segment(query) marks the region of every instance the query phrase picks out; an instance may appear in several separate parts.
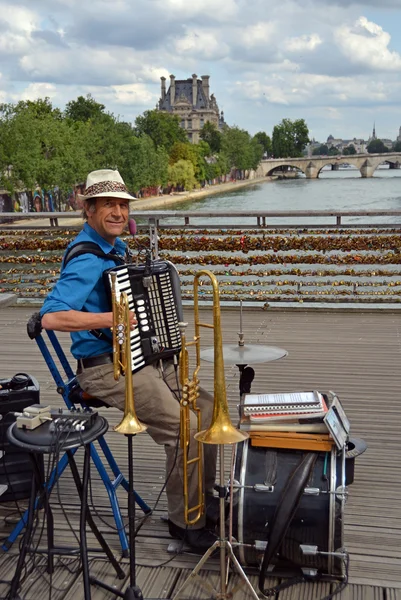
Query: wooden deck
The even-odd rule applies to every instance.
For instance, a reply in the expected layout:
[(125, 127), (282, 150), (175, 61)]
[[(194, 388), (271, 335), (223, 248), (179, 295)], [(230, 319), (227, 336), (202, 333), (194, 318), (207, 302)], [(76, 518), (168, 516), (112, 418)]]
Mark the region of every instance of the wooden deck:
[[(350, 585), (336, 597), (342, 600), (401, 600), (401, 461), (400, 456), (401, 420), (399, 415), (401, 392), (401, 339), (400, 312), (372, 311), (308, 311), (264, 310), (245, 309), (243, 319), (246, 342), (277, 346), (287, 349), (290, 354), (283, 360), (255, 366), (256, 374), (252, 390), (258, 392), (316, 389), (336, 391), (343, 403), (352, 426), (352, 434), (368, 441), (368, 451), (356, 460), (356, 472), (345, 511), (345, 544), (350, 553)], [(165, 512), (167, 502), (163, 494), (157, 507), (139, 534), (137, 544), (138, 581), (145, 598), (171, 598), (199, 559), (189, 555), (170, 556), (166, 550), (170, 539), (165, 525), (160, 518)], [(26, 336), (26, 323), (35, 308), (19, 306), (0, 307), (1, 365), (0, 379), (24, 372), (34, 375), (40, 383), (41, 402), (61, 407), (53, 380), (36, 344)], [(64, 557), (52, 579), (53, 592), (49, 595), (49, 578), (45, 573), (43, 559), (37, 558), (32, 572), (26, 574), (21, 594), (25, 600), (50, 597), (57, 600), (81, 600), (83, 596), (82, 578), (76, 573), (77, 564)], [(134, 439), (136, 488), (150, 506), (154, 505), (164, 481), (164, 452), (144, 433)], [(77, 532), (79, 504), (67, 472), (60, 482), (61, 506), (55, 501), (56, 528), (59, 542), (75, 544), (67, 519)], [(121, 553), (104, 487), (92, 469), (92, 492), (97, 522), (116, 554)], [(317, 600), (330, 592), (330, 583), (302, 584), (279, 593), (278, 600)], [(91, 573), (123, 590), (127, 582), (115, 579), (110, 565), (98, 554), (91, 554)], [(236, 343), (240, 317), (236, 311), (227, 309), (222, 312), (224, 343)], [(18, 518), (15, 504), (0, 504), (0, 538), (7, 537)], [(7, 553), (0, 554), (0, 579), (9, 581), (14, 571), (19, 546), (17, 541)], [(126, 471), (126, 440), (109, 429), (107, 439), (120, 466)], [(229, 400), (234, 417), (238, 398), (238, 368), (226, 366), (226, 377)], [(204, 576), (218, 588), (218, 560), (208, 560)], [(213, 377), (211, 364), (203, 363), (201, 374), (202, 385), (212, 392)], [(209, 597), (200, 587), (187, 588), (187, 598), (200, 599)], [(111, 598), (112, 594), (92, 587), (92, 598), (98, 600)], [(120, 420), (117, 411), (104, 411), (111, 425)], [(120, 492), (122, 511), (126, 517), (126, 493)], [(235, 600), (250, 598), (241, 590), (234, 595)], [(211, 346), (211, 337), (208, 331), (201, 344)], [(0, 595), (5, 597), (8, 587), (0, 583)], [(68, 335), (60, 335), (63, 345), (68, 348)], [(90, 536), (90, 546), (96, 546)], [(250, 579), (256, 585), (256, 575)], [(124, 567), (128, 575), (127, 560)]]

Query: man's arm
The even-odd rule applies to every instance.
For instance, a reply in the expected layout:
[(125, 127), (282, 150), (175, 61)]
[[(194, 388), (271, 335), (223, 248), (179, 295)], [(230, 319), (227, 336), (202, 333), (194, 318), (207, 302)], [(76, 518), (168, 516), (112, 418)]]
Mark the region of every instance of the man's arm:
[(42, 319), (42, 325), (44, 329), (68, 332), (107, 328), (111, 328), (113, 324), (113, 317), (112, 312), (100, 313), (87, 312), (71, 310), (43, 314)]
[[(68, 332), (107, 328), (112, 328), (113, 324), (113, 316), (112, 312), (98, 313), (70, 310), (43, 314), (41, 322), (44, 329)], [(134, 314), (131, 310), (129, 313), (130, 328), (132, 331), (137, 323)]]

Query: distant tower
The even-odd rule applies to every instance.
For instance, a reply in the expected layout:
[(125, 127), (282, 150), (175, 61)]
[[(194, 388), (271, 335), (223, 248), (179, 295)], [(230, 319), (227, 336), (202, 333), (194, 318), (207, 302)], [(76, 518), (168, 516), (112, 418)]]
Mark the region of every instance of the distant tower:
[(376, 140), (377, 139), (376, 136), (375, 125), (375, 121), (374, 123), (372, 136), (372, 140)]

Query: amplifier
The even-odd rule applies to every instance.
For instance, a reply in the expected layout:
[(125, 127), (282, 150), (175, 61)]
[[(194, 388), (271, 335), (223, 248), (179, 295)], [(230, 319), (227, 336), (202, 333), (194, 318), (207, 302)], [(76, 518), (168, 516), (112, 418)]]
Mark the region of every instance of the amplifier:
[[(0, 489), (7, 485), (7, 490), (0, 495), (0, 503), (29, 498), (31, 487), (32, 469), (28, 454), (8, 442), (6, 434), (7, 430), (15, 420), (14, 412), (22, 412), (24, 408), (40, 402), (39, 397), (40, 393), (38, 381), (32, 376), (20, 373), (9, 379), (0, 379)], [(42, 470), (43, 468), (43, 457), (40, 457)]]

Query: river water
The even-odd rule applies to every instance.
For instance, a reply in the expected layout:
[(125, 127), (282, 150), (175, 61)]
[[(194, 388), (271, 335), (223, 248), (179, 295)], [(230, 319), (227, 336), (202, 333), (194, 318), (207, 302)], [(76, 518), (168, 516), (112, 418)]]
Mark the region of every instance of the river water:
[[(278, 211), (307, 210), (390, 210), (401, 209), (401, 170), (392, 170), (380, 166), (373, 178), (363, 179), (356, 168), (345, 168), (338, 171), (323, 170), (318, 180), (309, 180), (303, 177), (295, 179), (279, 180), (255, 185), (224, 193), (212, 195), (171, 206), (171, 210), (194, 211), (222, 211), (226, 215), (224, 219), (214, 219), (215, 223), (227, 222), (230, 212), (249, 210)], [(374, 222), (400, 222), (400, 217), (374, 217)], [(362, 219), (355, 217), (344, 221), (357, 224)], [(295, 221), (300, 224), (312, 221), (310, 218), (299, 219)], [(278, 219), (269, 219), (269, 223), (283, 222), (283, 218)], [(327, 223), (329, 219), (325, 218), (315, 221)], [(292, 223), (291, 219), (285, 222)], [(366, 222), (366, 217), (361, 218)]]

